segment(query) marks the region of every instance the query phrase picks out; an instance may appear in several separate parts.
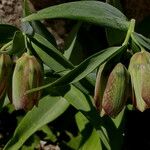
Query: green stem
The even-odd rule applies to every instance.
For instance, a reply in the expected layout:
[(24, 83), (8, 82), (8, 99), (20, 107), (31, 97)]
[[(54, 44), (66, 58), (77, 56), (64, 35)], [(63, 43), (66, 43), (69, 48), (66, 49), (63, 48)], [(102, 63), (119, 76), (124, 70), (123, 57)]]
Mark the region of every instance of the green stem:
[(28, 38), (25, 33), (23, 33), (25, 42), (25, 47), (26, 49), (28, 54), (29, 54), (30, 56), (31, 52), (28, 47), (28, 43), (27, 38)]
[(122, 46), (127, 45), (132, 33), (134, 32), (135, 24), (135, 19), (131, 19), (130, 26), (129, 24), (129, 29), (128, 29), (126, 37), (122, 45)]
[(3, 46), (0, 50), (1, 51), (5, 51), (11, 44), (12, 46), (13, 41), (11, 41), (9, 42)]

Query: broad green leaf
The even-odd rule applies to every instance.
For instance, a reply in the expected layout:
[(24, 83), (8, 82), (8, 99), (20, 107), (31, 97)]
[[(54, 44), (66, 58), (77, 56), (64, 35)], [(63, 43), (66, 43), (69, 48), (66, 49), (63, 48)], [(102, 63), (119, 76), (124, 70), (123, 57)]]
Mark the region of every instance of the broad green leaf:
[(101, 140), (108, 149), (108, 150), (110, 149), (109, 142), (105, 134), (102, 130), (101, 127), (103, 124), (103, 123), (100, 117), (93, 104), (92, 105), (92, 101), (91, 98), (87, 95), (83, 94), (80, 90), (73, 86), (72, 85), (70, 91), (65, 94), (64, 97), (68, 102), (83, 114), (90, 122), (97, 131), (98, 134), (101, 139)]
[(133, 35), (132, 36), (133, 40), (137, 40), (135, 41), (137, 42), (142, 46), (149, 50), (150, 50), (150, 39), (145, 37), (142, 35), (135, 32), (131, 34)]
[[(103, 123), (100, 117), (98, 112), (96, 110), (93, 104), (93, 100), (92, 99), (89, 95), (82, 93), (79, 89), (72, 85), (71, 84), (70, 89), (68, 92), (64, 93), (63, 89), (66, 87), (62, 87), (62, 89), (56, 90), (56, 93), (59, 95), (63, 95), (64, 97), (69, 103), (70, 104), (78, 110), (89, 120), (91, 124), (97, 131), (99, 135), (99, 136), (106, 147), (109, 149), (109, 145), (108, 138), (106, 138), (106, 136), (102, 130), (101, 127), (103, 124)], [(51, 90), (51, 89), (52, 88), (48, 89)], [(62, 91), (63, 93), (60, 92)]]
[(51, 43), (44, 38), (38, 34), (35, 34), (34, 38), (30, 40), (32, 40), (32, 45), (35, 51), (43, 62), (52, 69), (57, 72), (65, 71), (67, 69), (72, 69), (73, 67), (73, 65), (62, 55), (63, 54), (59, 52)]
[(36, 88), (33, 89), (28, 91), (27, 93), (29, 93), (40, 90), (50, 87), (58, 86), (62, 86), (68, 84), (77, 82), (85, 77), (96, 68), (100, 65), (101, 65), (106, 61), (114, 56), (120, 52), (123, 51), (126, 46), (121, 46), (123, 47), (114, 47), (108, 48), (93, 55), (88, 58), (76, 67), (73, 69), (68, 73), (57, 80), (55, 82)]
[(126, 18), (119, 10), (112, 6), (106, 3), (101, 2), (97, 1), (79, 1), (77, 2), (73, 2), (62, 4), (55, 6), (50, 7), (39, 11), (38, 12), (24, 18), (23, 21), (27, 21), (45, 19), (64, 18), (78, 20), (80, 20), (92, 23), (98, 24), (102, 26), (110, 27), (115, 28), (122, 30), (127, 30), (129, 23), (126, 19)]
[(0, 47), (1, 45), (1, 44), (9, 42), (11, 40), (12, 40), (13, 37), (15, 32), (19, 30), (17, 27), (11, 25), (5, 24), (0, 24), (0, 36), (1, 34), (0, 39)]
[(31, 111), (30, 110), (19, 124), (15, 131), (15, 132), (13, 136), (4, 148), (4, 150), (18, 150), (29, 137), (40, 128), (44, 125), (50, 122), (51, 122), (59, 116), (67, 109), (69, 105), (67, 101), (63, 98), (59, 97), (55, 97), (47, 96), (41, 99), (38, 107), (34, 107)]

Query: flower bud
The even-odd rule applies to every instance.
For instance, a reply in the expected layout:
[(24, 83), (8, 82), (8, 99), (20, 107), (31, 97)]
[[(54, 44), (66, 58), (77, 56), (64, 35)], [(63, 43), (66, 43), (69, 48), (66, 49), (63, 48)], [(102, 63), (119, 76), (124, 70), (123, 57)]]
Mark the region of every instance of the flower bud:
[(96, 81), (94, 95), (94, 99), (95, 105), (97, 110), (100, 111), (102, 110), (102, 100), (105, 88), (106, 88), (107, 81), (112, 68), (111, 64), (108, 62), (104, 64), (99, 67), (96, 79)]
[(12, 93), (13, 105), (14, 105), (16, 110), (20, 109), (29, 110), (35, 105), (37, 105), (41, 94), (41, 92), (39, 91), (29, 94), (26, 94), (26, 91), (31, 90), (29, 89), (35, 88), (39, 86), (41, 86), (42, 80), (42, 68), (41, 66), (35, 57), (30, 55), (26, 53), (24, 53), (16, 62), (16, 64), (13, 75), (12, 84)]
[(9, 55), (5, 54), (0, 54), (0, 99), (1, 99), (6, 91), (7, 87), (8, 87), (10, 75), (12, 67), (12, 61)]
[(144, 111), (145, 109), (150, 107), (150, 79), (150, 53), (146, 51), (140, 51), (142, 52), (138, 52), (133, 55), (130, 61), (129, 70), (131, 76), (132, 90), (133, 88), (132, 94), (133, 92), (133, 103), (137, 109), (141, 110), (139, 111)]
[(128, 97), (128, 93), (129, 79), (129, 75), (127, 69), (120, 63), (118, 63), (114, 68), (110, 74), (108, 78), (108, 79), (105, 90), (103, 95), (102, 104), (102, 109), (101, 115), (107, 114), (108, 115), (112, 117), (114, 117), (118, 115), (118, 114), (123, 108), (125, 104)]

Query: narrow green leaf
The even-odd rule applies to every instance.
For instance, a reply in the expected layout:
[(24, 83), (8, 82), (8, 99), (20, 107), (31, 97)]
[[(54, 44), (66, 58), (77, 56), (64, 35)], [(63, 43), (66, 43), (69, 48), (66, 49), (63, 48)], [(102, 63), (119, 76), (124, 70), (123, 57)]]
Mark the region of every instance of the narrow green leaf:
[(52, 69), (57, 72), (60, 72), (65, 70), (66, 69), (72, 69), (73, 67), (73, 65), (64, 57), (62, 53), (61, 53), (48, 41), (43, 37), (41, 35), (37, 34), (35, 34), (34, 38), (30, 40), (32, 40), (32, 45), (35, 51), (43, 62)]
[(64, 51), (65, 49), (64, 56), (69, 60), (72, 54), (73, 50), (75, 46), (76, 41), (78, 32), (80, 28), (81, 24), (80, 22), (78, 23), (74, 26), (72, 30), (69, 34), (66, 40), (65, 41), (65, 46)]
[(70, 92), (67, 92), (64, 96), (65, 99), (78, 110), (87, 113), (85, 112), (90, 112), (93, 108), (94, 107), (91, 101), (88, 101), (91, 99), (87, 99), (87, 98), (80, 90), (73, 86), (72, 85), (69, 91)]
[(39, 21), (31, 21), (31, 25), (33, 28), (35, 32), (36, 33), (37, 33), (44, 37), (45, 38), (54, 45), (57, 46), (56, 41), (54, 37), (50, 32), (45, 26), (44, 24), (43, 24)]
[(24, 36), (21, 31), (17, 31), (14, 35), (14, 36), (11, 49), (9, 50), (8, 51), (9, 54), (18, 54), (16, 55), (22, 54), (22, 53), (25, 49), (25, 41)]
[(149, 50), (150, 50), (150, 39), (145, 37), (142, 35), (135, 32), (133, 33), (132, 34), (132, 38), (136, 40), (136, 42), (137, 42), (142, 46)]
[(32, 41), (34, 39), (38, 42), (46, 46), (51, 49), (57, 53), (62, 55), (62, 53), (50, 42), (45, 38), (39, 34), (37, 33), (36, 32), (33, 39), (31, 38)]
[(68, 73), (57, 80), (55, 82), (36, 88), (33, 89), (28, 91), (27, 93), (29, 93), (40, 90), (44, 89), (48, 87), (61, 86), (68, 84), (77, 82), (88, 75), (91, 72), (100, 65), (104, 63), (105, 61), (109, 59), (123, 50), (127, 46), (123, 46), (121, 47), (114, 47), (108, 48), (93, 55), (88, 58), (76, 67), (73, 69)]
[(140, 45), (134, 37), (132, 33), (131, 36), (131, 45), (130, 45), (133, 53), (140, 52), (141, 50), (140, 51), (141, 47), (140, 49), (141, 46)]
[(24, 1), (23, 6), (23, 13), (24, 17), (25, 17), (31, 14), (32, 13), (29, 6), (29, 1), (27, 0), (22, 0)]
[(69, 105), (67, 101), (63, 98), (59, 97), (55, 97), (47, 96), (43, 98), (40, 101), (38, 108), (36, 107), (35, 107), (30, 111), (29, 111), (17, 127), (13, 136), (4, 148), (4, 150), (18, 150), (29, 137), (40, 128), (44, 125), (50, 122), (51, 122), (59, 116), (67, 109)]
[(82, 20), (88, 22), (97, 24), (108, 27), (116, 28), (122, 30), (127, 30), (129, 23), (126, 19), (126, 18), (119, 10), (112, 6), (106, 3), (101, 2), (97, 1), (79, 1), (77, 2), (73, 2), (62, 4), (55, 6), (50, 7), (39, 11), (36, 13), (26, 17), (26, 18), (23, 19), (23, 21), (27, 21), (44, 19), (63, 18), (65, 18), (77, 20)]

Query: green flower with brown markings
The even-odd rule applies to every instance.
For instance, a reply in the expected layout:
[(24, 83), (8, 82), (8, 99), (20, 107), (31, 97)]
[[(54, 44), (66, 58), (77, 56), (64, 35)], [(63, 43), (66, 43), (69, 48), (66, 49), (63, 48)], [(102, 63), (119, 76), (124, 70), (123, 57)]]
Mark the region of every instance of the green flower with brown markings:
[[(128, 97), (129, 78), (129, 74), (127, 70), (123, 64), (119, 63), (118, 63), (109, 74), (105, 81), (104, 81), (102, 77), (104, 74), (104, 72), (109, 72), (108, 70), (103, 72), (104, 71), (101, 71), (102, 73), (103, 74), (99, 73), (97, 79), (101, 78), (102, 79), (101, 82), (97, 82), (101, 80), (97, 80), (96, 87), (94, 88), (102, 87), (100, 88), (99, 88), (99, 94), (100, 94), (99, 98), (101, 99), (97, 100), (101, 104), (100, 111), (102, 117), (105, 113), (106, 114), (112, 117), (116, 117), (123, 108), (125, 104)], [(96, 88), (95, 91), (98, 91)], [(98, 92), (95, 92), (95, 94), (98, 93)], [(99, 86), (97, 85), (100, 84)], [(94, 96), (97, 97), (99, 96)]]
[(40, 97), (41, 93), (40, 91), (35, 92), (30, 94), (26, 94), (26, 91), (31, 90), (29, 89), (35, 88), (42, 85), (42, 68), (40, 64), (35, 57), (36, 56), (32, 56), (26, 53), (24, 53), (16, 62), (16, 64), (13, 75), (12, 84), (12, 96), (13, 104), (17, 110), (19, 109), (30, 110), (33, 106), (38, 104), (38, 101)]
[(143, 112), (146, 109), (150, 107), (150, 53), (144, 50), (140, 51), (142, 52), (138, 52), (133, 55), (130, 61), (129, 70), (131, 77), (132, 89), (133, 105), (139, 110)]
[(107, 114), (112, 117), (114, 117), (118, 115), (119, 113), (123, 108), (125, 104), (128, 97), (129, 78), (129, 75), (127, 70), (124, 65), (123, 65), (120, 63), (118, 63), (114, 68), (110, 74), (107, 83), (106, 88), (104, 92), (102, 103), (103, 112)]

